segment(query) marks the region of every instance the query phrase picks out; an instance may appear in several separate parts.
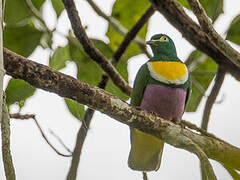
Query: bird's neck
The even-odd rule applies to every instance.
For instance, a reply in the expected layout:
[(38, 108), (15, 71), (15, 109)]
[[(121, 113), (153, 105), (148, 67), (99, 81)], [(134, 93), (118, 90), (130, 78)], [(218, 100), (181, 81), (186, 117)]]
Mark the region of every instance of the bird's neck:
[(160, 61), (158, 60), (165, 61), (180, 61), (176, 54), (174, 53), (168, 54), (167, 52), (166, 54), (162, 53), (161, 54), (159, 53), (155, 54), (154, 55), (150, 60), (153, 61)]
[(159, 48), (154, 48), (152, 49), (153, 51), (153, 56), (154, 54), (153, 58), (155, 59), (164, 60), (174, 60), (178, 59), (177, 55), (176, 50), (168, 49), (164, 48), (166, 49), (162, 48), (161, 49)]

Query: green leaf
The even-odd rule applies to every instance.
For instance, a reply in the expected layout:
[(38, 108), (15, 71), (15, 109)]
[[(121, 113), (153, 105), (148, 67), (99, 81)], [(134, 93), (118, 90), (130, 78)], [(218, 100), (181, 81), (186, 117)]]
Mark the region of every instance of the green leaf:
[[(25, 0), (6, 0), (5, 9), (4, 20), (7, 25), (11, 24), (15, 24), (21, 22), (19, 21), (27, 20), (25, 19), (29, 18), (34, 15), (33, 14), (30, 9), (30, 7), (29, 9)], [(32, 0), (33, 5), (38, 9), (42, 6), (45, 1), (46, 0)]]
[(179, 3), (180, 4), (185, 7), (185, 8), (190, 9), (190, 7), (187, 0), (177, 0)]
[(65, 67), (66, 66), (66, 62), (70, 60), (71, 60), (70, 54), (69, 51), (69, 45), (64, 46), (66, 47), (59, 47), (56, 49), (49, 62), (49, 66), (54, 69), (57, 70), (59, 70)]
[[(130, 29), (139, 19), (150, 5), (148, 1), (147, 0), (135, 1), (127, 1), (117, 0), (114, 5), (113, 8), (112, 12), (112, 16), (120, 22), (125, 28)], [(106, 35), (107, 35), (110, 41), (110, 47), (115, 50), (118, 48), (121, 43), (123, 39), (123, 36), (116, 32), (110, 24), (109, 23), (108, 30)], [(125, 54), (125, 58), (128, 59), (133, 56), (143, 53), (135, 43), (131, 43), (124, 54)], [(146, 35), (148, 23), (139, 31), (138, 36), (144, 39)], [(130, 9), (130, 12), (129, 10), (125, 9)]]
[[(188, 101), (185, 111), (188, 112), (194, 112), (196, 111), (203, 96), (208, 88), (214, 77), (216, 73), (217, 69), (217, 64), (213, 60), (202, 53), (198, 51), (193, 51), (186, 62), (186, 64), (188, 64), (190, 60), (189, 59), (193, 58), (194, 60), (190, 65), (190, 66), (197, 61), (199, 61), (200, 65), (199, 65), (191, 72), (192, 80), (193, 78), (192, 89), (192, 93), (189, 100)], [(195, 55), (195, 59), (194, 57)]]
[[(30, 17), (32, 14), (29, 10), (25, 1), (21, 0), (6, 0), (5, 8), (4, 19), (5, 23), (8, 24), (14, 24), (18, 23), (18, 22)], [(16, 12), (17, 9), (17, 14)]]
[(56, 13), (57, 17), (59, 17), (64, 9), (64, 6), (61, 0), (51, 0), (52, 5)]
[[(207, 14), (212, 20), (213, 22), (218, 18), (221, 13), (223, 13), (223, 0), (213, 0), (209, 1), (205, 0), (200, 0), (201, 5), (202, 5), (205, 10)], [(189, 5), (187, 1), (188, 0), (178, 0), (179, 3), (183, 6), (189, 9), (190, 9)]]
[[(69, 38), (69, 50), (72, 61), (76, 63), (78, 69), (77, 78), (81, 80), (88, 83), (96, 86), (101, 80), (103, 73), (102, 69), (92, 60), (90, 59), (88, 55), (86, 55), (80, 44), (76, 38), (70, 35)], [(103, 53), (106, 58), (110, 59), (113, 55), (113, 50), (107, 44), (100, 40), (95, 39), (91, 39), (91, 40), (97, 49)], [(110, 79), (106, 87), (107, 91), (119, 97), (125, 101), (128, 97), (123, 93), (122, 93), (120, 89), (113, 84)], [(127, 62), (126, 60), (122, 58), (119, 62), (117, 66), (117, 69), (121, 75), (122, 75), (125, 80), (128, 80)]]
[(76, 63), (78, 69), (77, 78), (83, 81), (96, 86), (101, 79), (102, 71), (100, 67), (92, 60), (86, 55), (77, 39), (72, 37), (71, 36), (69, 43), (69, 47), (71, 59)]
[(83, 120), (85, 112), (84, 105), (81, 104), (73, 100), (66, 98), (64, 98), (66, 104), (70, 113), (76, 118), (81, 121)]
[(240, 45), (240, 15), (237, 15), (233, 20), (230, 25), (227, 32), (227, 36), (226, 39), (231, 41), (237, 44), (238, 45)]
[[(44, 4), (45, 0), (31, 0), (33, 5), (35, 6), (33, 7), (35, 7), (39, 10), (42, 6)], [(7, 1), (8, 1), (9, 0), (7, 0)]]
[(12, 77), (8, 83), (8, 85), (5, 91), (6, 95), (6, 102), (8, 106), (9, 106), (15, 103), (18, 103), (21, 108), (24, 104), (27, 98), (31, 97), (34, 93), (36, 90), (37, 89), (31, 86), (31, 85), (24, 81), (19, 79), (13, 79)]
[[(121, 99), (123, 100), (127, 100), (129, 97), (118, 88), (112, 81), (113, 80), (109, 80), (109, 81), (106, 87), (106, 91), (107, 91), (117, 96)], [(118, 63), (116, 68), (122, 77), (127, 81), (128, 81), (128, 76), (127, 65), (127, 61), (123, 59), (118, 62), (120, 63)]]
[(4, 47), (5, 47), (23, 56), (28, 57), (33, 52), (35, 48), (39, 45), (41, 37), (43, 33), (35, 28), (33, 24), (27, 24), (27, 25), (19, 27), (10, 27), (6, 26), (4, 30), (3, 36), (4, 38)]

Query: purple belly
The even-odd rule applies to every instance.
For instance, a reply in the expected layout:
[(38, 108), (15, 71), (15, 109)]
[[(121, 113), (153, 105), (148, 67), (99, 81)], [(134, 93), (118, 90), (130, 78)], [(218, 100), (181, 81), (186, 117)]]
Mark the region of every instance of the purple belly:
[(141, 104), (141, 108), (142, 108), (151, 112), (155, 112), (155, 113), (159, 114), (159, 116), (165, 119), (170, 120), (177, 118), (181, 118), (184, 111), (185, 102), (186, 98), (186, 92), (184, 89), (180, 88), (175, 88), (167, 87), (160, 85), (151, 84), (146, 87), (143, 98)]

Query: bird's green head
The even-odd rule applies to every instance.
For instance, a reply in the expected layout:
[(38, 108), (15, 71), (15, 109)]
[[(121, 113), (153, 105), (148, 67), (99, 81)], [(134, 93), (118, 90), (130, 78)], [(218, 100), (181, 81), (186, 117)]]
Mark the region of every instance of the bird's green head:
[(157, 35), (152, 36), (150, 41), (147, 41), (146, 44), (150, 45), (151, 48), (153, 52), (155, 58), (156, 57), (160, 57), (167, 60), (168, 59), (173, 59), (177, 58), (176, 49), (174, 43), (170, 37), (164, 34), (155, 34)]

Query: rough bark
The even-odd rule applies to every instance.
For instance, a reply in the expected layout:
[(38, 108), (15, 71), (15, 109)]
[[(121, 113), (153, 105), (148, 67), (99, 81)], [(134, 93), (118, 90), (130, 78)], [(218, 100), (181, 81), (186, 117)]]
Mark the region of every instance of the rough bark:
[(151, 134), (163, 140), (167, 143), (178, 148), (184, 149), (197, 155), (199, 154), (194, 147), (197, 146), (201, 148), (208, 157), (234, 168), (235, 169), (240, 170), (240, 149), (220, 140), (213, 138), (200, 135), (186, 129), (182, 129), (179, 125), (174, 124), (159, 117), (154, 114), (141, 110), (130, 105), (101, 89), (82, 82), (72, 77), (56, 71), (46, 66), (33, 62), (6, 49), (4, 49), (4, 63), (7, 73), (13, 77), (22, 79), (34, 86), (57, 94), (60, 96), (69, 98), (86, 105), (93, 109), (97, 110), (125, 124)]

